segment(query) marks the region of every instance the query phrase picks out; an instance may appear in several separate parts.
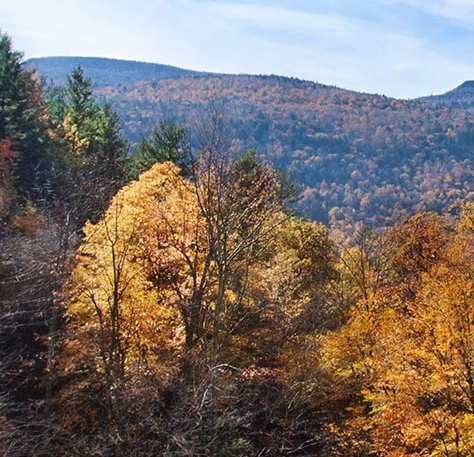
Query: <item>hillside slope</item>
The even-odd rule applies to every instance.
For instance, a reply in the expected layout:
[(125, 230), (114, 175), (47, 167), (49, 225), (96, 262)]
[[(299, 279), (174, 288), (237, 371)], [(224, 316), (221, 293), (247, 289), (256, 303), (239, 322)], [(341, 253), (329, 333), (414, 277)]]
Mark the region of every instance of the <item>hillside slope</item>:
[[(439, 211), (459, 199), (474, 199), (474, 114), (469, 111), (415, 101), (399, 100), (377, 95), (359, 93), (292, 78), (270, 76), (194, 74), (180, 74), (176, 77), (147, 79), (144, 74), (135, 74), (136, 80), (124, 82), (116, 75), (108, 75), (114, 84), (100, 84), (95, 90), (96, 98), (113, 103), (124, 124), (123, 132), (133, 143), (148, 135), (160, 119), (169, 118), (180, 124), (189, 126), (210, 100), (222, 102), (233, 145), (241, 154), (252, 147), (263, 158), (272, 162), (276, 167), (289, 171), (303, 186), (303, 195), (298, 207), (307, 215), (345, 231), (361, 225), (385, 226), (421, 210)], [(93, 71), (84, 66), (85, 73), (93, 78)]]
[(472, 181), (474, 140), (473, 115), (465, 111), (359, 93), (288, 78), (255, 76), (209, 76), (140, 82), (128, 87), (106, 87), (97, 94), (114, 104), (125, 123), (127, 135), (133, 139), (148, 133), (156, 120), (164, 116), (170, 116), (180, 123), (189, 125), (194, 115), (212, 98), (223, 100), (232, 136), (242, 151), (253, 148), (277, 167), (287, 170), (303, 185), (304, 190), (300, 208), (311, 217), (345, 230), (355, 224), (386, 225), (422, 210), (439, 210), (458, 199), (474, 198), (474, 185)]

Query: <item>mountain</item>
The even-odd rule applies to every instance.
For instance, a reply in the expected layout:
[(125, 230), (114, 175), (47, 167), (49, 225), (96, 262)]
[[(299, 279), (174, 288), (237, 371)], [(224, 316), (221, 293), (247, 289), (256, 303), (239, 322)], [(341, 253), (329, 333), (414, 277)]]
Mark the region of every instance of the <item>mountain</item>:
[(67, 77), (75, 67), (81, 66), (88, 77), (92, 80), (94, 88), (112, 85), (123, 85), (141, 80), (174, 78), (184, 76), (196, 75), (201, 73), (176, 67), (166, 65), (133, 61), (103, 58), (89, 57), (45, 57), (43, 58), (33, 58), (25, 61), (24, 66), (27, 68), (33, 68), (48, 81), (53, 81), (58, 85), (65, 85), (67, 82)]
[(466, 81), (454, 89), (443, 94), (421, 97), (417, 100), (437, 106), (445, 106), (472, 110), (474, 107), (474, 81)]
[[(457, 200), (474, 200), (474, 112), (427, 100), (402, 100), (346, 90), (313, 82), (277, 76), (204, 74), (163, 66), (142, 66), (136, 63), (97, 59), (73, 60), (68, 62), (80, 63), (86, 75), (92, 78), (96, 75), (95, 93), (96, 99), (110, 102), (117, 111), (123, 123), (123, 132), (133, 144), (149, 135), (160, 119), (166, 118), (189, 127), (193, 146), (198, 147), (191, 127), (211, 103), (222, 105), (232, 144), (240, 153), (253, 148), (262, 159), (269, 160), (276, 167), (287, 171), (303, 186), (299, 209), (313, 219), (322, 221), (346, 233), (364, 224), (376, 227), (389, 225), (420, 211), (440, 211)], [(41, 74), (51, 77), (61, 68), (61, 82), (67, 72), (66, 64), (59, 66), (56, 59), (46, 60), (35, 66)], [(453, 92), (467, 94), (473, 85), (466, 83)]]

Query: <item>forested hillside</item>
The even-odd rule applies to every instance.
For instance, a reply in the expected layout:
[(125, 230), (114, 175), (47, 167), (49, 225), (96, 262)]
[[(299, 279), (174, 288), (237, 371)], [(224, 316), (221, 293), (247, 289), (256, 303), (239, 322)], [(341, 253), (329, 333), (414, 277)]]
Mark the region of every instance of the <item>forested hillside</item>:
[[(95, 93), (99, 99), (110, 102), (124, 124), (123, 131), (132, 144), (149, 135), (159, 119), (168, 118), (180, 125), (188, 127), (193, 141), (192, 124), (208, 101), (223, 103), (230, 135), (237, 144), (240, 152), (253, 148), (262, 160), (270, 160), (276, 167), (290, 172), (303, 187), (303, 198), (299, 204), (302, 213), (346, 232), (352, 227), (364, 225), (381, 227), (424, 210), (438, 211), (460, 198), (470, 200), (474, 197), (472, 184), (474, 139), (474, 113), (443, 105), (393, 99), (382, 96), (358, 93), (310, 82), (274, 76), (225, 75), (194, 75), (196, 76), (154, 80), (141, 80), (100, 86)], [(456, 90), (456, 94), (464, 93), (471, 86), (467, 83)], [(453, 105), (456, 98), (447, 94)]]
[[(35, 74), (26, 69), (7, 35), (0, 35), (0, 437), (0, 454), (9, 457), (182, 457), (186, 456), (259, 457), (468, 457), (474, 455), (474, 203), (458, 189), (469, 184), (471, 127), (468, 113), (363, 94), (277, 77), (197, 77), (137, 84), (122, 92), (109, 86), (95, 96), (92, 82), (79, 67), (73, 68), (64, 86), (45, 88)], [(390, 226), (380, 229), (360, 228), (344, 243), (327, 225), (296, 215), (291, 205), (297, 195), (295, 185), (258, 152), (246, 150), (251, 143), (281, 165), (305, 164), (306, 173), (333, 176), (319, 186), (320, 201), (331, 193), (338, 171), (347, 175), (362, 199), (372, 197), (364, 187), (364, 175), (393, 179), (402, 157), (419, 167), (402, 171), (420, 177), (419, 195), (433, 191), (434, 175), (439, 177), (441, 191), (458, 199), (439, 213), (421, 211), (423, 203), (412, 201), (414, 216), (401, 220), (381, 218)], [(137, 103), (158, 103), (157, 95), (175, 110), (172, 118), (156, 118), (152, 136), (138, 143), (132, 157), (116, 111), (97, 97), (129, 97)], [(261, 137), (239, 138), (247, 129), (227, 107), (261, 122)], [(189, 87), (189, 119), (179, 103), (181, 87)], [(329, 216), (350, 230), (341, 206)], [(308, 144), (287, 154), (292, 137)], [(368, 142), (349, 126), (364, 127)], [(281, 148), (272, 150), (265, 139), (272, 138)], [(288, 104), (300, 115), (286, 117)], [(212, 98), (216, 86), (220, 87), (220, 99)], [(388, 187), (381, 201), (390, 202)], [(159, 91), (166, 84), (168, 99)], [(141, 111), (151, 120), (153, 111)]]

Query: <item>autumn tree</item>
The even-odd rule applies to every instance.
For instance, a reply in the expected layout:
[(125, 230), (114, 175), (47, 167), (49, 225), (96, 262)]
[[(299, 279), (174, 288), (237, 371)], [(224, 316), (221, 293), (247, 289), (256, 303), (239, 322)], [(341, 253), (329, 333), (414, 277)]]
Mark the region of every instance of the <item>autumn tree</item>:
[[(334, 274), (332, 249), (327, 230), (318, 224), (288, 218), (284, 212), (269, 205), (267, 185), (275, 179), (270, 169), (250, 154), (230, 165), (220, 204), (218, 220), (211, 226), (221, 237), (209, 240), (209, 214), (203, 214), (196, 182), (183, 178), (178, 168), (169, 162), (155, 165), (115, 196), (109, 209), (98, 223), (86, 225), (84, 244), (79, 250), (76, 264), (68, 285), (68, 335), (60, 360), (61, 407), (66, 411), (74, 404), (75, 416), (64, 415), (63, 425), (68, 429), (88, 422), (98, 428), (98, 417), (106, 416), (110, 434), (118, 427), (124, 437), (132, 424), (127, 408), (137, 386), (155, 385), (156, 393), (146, 400), (160, 410), (160, 397), (169, 388), (178, 397), (167, 412), (170, 430), (169, 448), (199, 452), (205, 448), (217, 450), (217, 443), (236, 449), (252, 448), (250, 436), (237, 442), (236, 434), (242, 434), (249, 424), (257, 424), (258, 408), (249, 416), (247, 409), (259, 401), (252, 396), (254, 382), (263, 390), (278, 384), (290, 394), (306, 400), (300, 380), (292, 377), (299, 370), (292, 361), (298, 353), (300, 368), (305, 350), (296, 348), (315, 329), (323, 327), (331, 312), (323, 298), (324, 291)], [(296, 428), (303, 426), (296, 412), (300, 403), (294, 400), (290, 412)], [(275, 421), (286, 408), (283, 401), (275, 407)], [(284, 372), (292, 366), (292, 374), (278, 378), (277, 365)], [(231, 402), (225, 412), (218, 414), (220, 402)], [(261, 434), (270, 423), (260, 421), (258, 426)], [(283, 439), (275, 432), (275, 443)], [(289, 431), (284, 440), (293, 441)], [(134, 400), (143, 401), (141, 393)]]
[[(212, 342), (209, 349), (211, 358), (217, 358), (225, 336), (229, 334), (234, 313), (240, 306), (241, 298), (245, 296), (248, 282), (249, 267), (258, 260), (271, 240), (274, 229), (286, 219), (285, 208), (290, 195), (282, 191), (282, 183), (271, 167), (258, 161), (255, 152), (251, 152), (235, 160), (228, 136), (224, 106), (214, 101), (207, 108), (202, 110), (194, 129), (201, 146), (198, 156), (194, 159), (195, 167), (191, 178), (195, 183), (195, 191), (200, 213), (204, 219), (204, 228), (208, 244), (205, 263), (206, 269), (204, 277), (214, 277), (215, 287), (211, 300), (212, 308), (210, 326), (213, 334), (209, 336)], [(204, 305), (203, 292), (207, 288), (206, 281), (200, 283), (194, 298), (190, 304), (190, 330), (188, 344), (194, 345), (201, 337), (202, 331), (196, 317)]]
[[(135, 260), (134, 269), (139, 267), (142, 289), (152, 288), (160, 295), (154, 299), (160, 304), (157, 309), (167, 304), (180, 313), (184, 330), (185, 347), (188, 352), (198, 348), (217, 353), (225, 336), (235, 324), (234, 315), (246, 293), (250, 267), (262, 254), (271, 240), (274, 229), (286, 219), (280, 194), (281, 186), (276, 175), (269, 166), (259, 163), (252, 152), (233, 163), (219, 155), (221, 151), (203, 149), (196, 165), (196, 175), (190, 180), (182, 177), (177, 169), (167, 163), (155, 166), (119, 194), (105, 216), (95, 228), (87, 228), (86, 233), (101, 234), (102, 240), (99, 244), (106, 253), (103, 269), (110, 268), (109, 281), (110, 292), (100, 300), (95, 290), (99, 290), (103, 281), (98, 273), (93, 274), (92, 286), (87, 286), (88, 280), (74, 276), (82, 271), (88, 278), (99, 264), (96, 259), (87, 267), (87, 257), (78, 263), (72, 281), (74, 294), (86, 287), (89, 292), (80, 292), (80, 302), (87, 302), (91, 313), (110, 327), (106, 332), (109, 355), (102, 357), (104, 361), (121, 360), (113, 370), (122, 374), (127, 351), (119, 348), (127, 340), (115, 326), (122, 320), (114, 316), (120, 308), (128, 309), (125, 292), (117, 293), (118, 277), (124, 279), (124, 274), (117, 272)], [(97, 249), (93, 236), (87, 237), (83, 250), (92, 245)], [(136, 282), (125, 281), (127, 290)], [(107, 304), (107, 312), (103, 311), (100, 303)], [(103, 313), (110, 317), (104, 321)]]
[(450, 242), (453, 232), (448, 219), (435, 213), (422, 213), (414, 216), (405, 223), (397, 224), (396, 228), (390, 230), (384, 240), (386, 256), (388, 257), (388, 267), (392, 274), (392, 283), (396, 288), (398, 297), (406, 304), (416, 299), (417, 291), (420, 279), (424, 274), (429, 273), (433, 267), (443, 261), (443, 255), (446, 245)]
[[(247, 291), (241, 313), (248, 313), (251, 317), (243, 321), (233, 334), (233, 338), (227, 348), (236, 364), (253, 363), (257, 365), (279, 367), (288, 375), (284, 378), (289, 382), (292, 375), (302, 368), (302, 364), (313, 336), (326, 331), (331, 327), (336, 311), (330, 295), (330, 283), (336, 278), (335, 261), (335, 253), (327, 229), (320, 224), (295, 218), (290, 218), (273, 230), (272, 242), (266, 247), (265, 254), (249, 267)], [(307, 358), (308, 368), (312, 363)]]
[[(156, 165), (136, 181), (125, 187), (114, 197), (111, 206), (97, 224), (86, 223), (84, 242), (77, 254), (77, 262), (67, 285), (68, 339), (63, 347), (59, 367), (59, 378), (64, 386), (60, 394), (59, 409), (64, 427), (68, 429), (85, 426), (88, 430), (101, 426), (96, 417), (106, 418), (106, 430), (99, 433), (114, 433), (117, 429), (124, 436), (134, 427), (133, 421), (146, 420), (146, 414), (152, 414), (147, 407), (141, 408), (141, 419), (129, 414), (130, 402), (146, 401), (150, 408), (161, 408), (159, 395), (153, 392), (162, 388), (174, 378), (179, 367), (182, 351), (182, 343), (179, 310), (174, 290), (170, 288), (170, 282), (179, 276), (186, 281), (182, 257), (170, 243), (175, 236), (185, 243), (193, 243), (184, 230), (188, 224), (195, 229), (193, 197), (178, 176), (179, 170), (170, 163)], [(70, 405), (75, 405), (76, 415), (69, 414)], [(174, 230), (168, 225), (168, 216), (175, 225)], [(175, 207), (176, 202), (183, 202), (183, 206)], [(146, 389), (148, 401), (143, 396)]]
[(383, 268), (370, 274), (379, 279), (377, 288), (362, 296), (347, 310), (347, 322), (338, 330), (328, 333), (324, 340), (322, 355), (332, 387), (327, 391), (347, 409), (339, 424), (342, 437), (340, 455), (423, 455), (466, 456), (472, 454), (472, 399), (473, 373), (471, 340), (472, 304), (470, 299), (472, 282), (472, 210), (470, 205), (464, 205), (459, 216), (446, 215), (442, 216), (431, 213), (420, 214), (391, 229), (379, 239), (382, 246)]
[[(455, 456), (465, 456), (472, 455), (474, 444), (472, 440), (474, 410), (473, 401), (472, 322), (474, 307), (471, 299), (472, 289), (472, 205), (465, 204), (456, 220), (446, 216), (435, 225), (432, 217), (432, 230), (424, 229), (430, 244), (416, 252), (423, 258), (410, 255), (415, 262), (410, 269), (416, 274), (417, 286), (411, 281), (413, 295), (407, 296), (408, 306), (404, 318), (393, 316), (392, 325), (385, 330), (385, 344), (378, 352), (376, 357), (380, 379), (367, 395), (368, 400), (372, 402), (374, 414), (374, 439), (379, 448), (388, 447), (391, 442), (394, 450), (432, 455)], [(440, 227), (444, 236), (440, 237)]]
[[(150, 405), (161, 400), (167, 382), (175, 396), (167, 412), (168, 452), (200, 453), (228, 449), (228, 455), (252, 450), (252, 438), (245, 427), (257, 427), (262, 436), (276, 423), (271, 439), (287, 450), (310, 449), (292, 435), (305, 426), (297, 409), (317, 404), (308, 397), (313, 385), (302, 380), (302, 372), (315, 375), (309, 355), (318, 333), (331, 328), (335, 313), (333, 300), (327, 298), (331, 282), (336, 279), (335, 259), (328, 231), (321, 225), (291, 217), (285, 206), (292, 194), (280, 176), (269, 165), (259, 161), (254, 151), (235, 158), (225, 138), (225, 127), (220, 111), (211, 111), (198, 133), (202, 147), (191, 157), (192, 173), (185, 177), (178, 167), (169, 162), (157, 163), (116, 194), (110, 207), (98, 222), (86, 224), (84, 244), (78, 252), (75, 267), (67, 287), (68, 335), (60, 362), (61, 407), (67, 410), (72, 403), (77, 414), (70, 422), (65, 418), (63, 423), (66, 428), (84, 426), (88, 419), (98, 428), (98, 417), (105, 415), (111, 427), (107, 433), (121, 430), (120, 436), (131, 436), (127, 431), (132, 426), (127, 407), (137, 385), (154, 385), (156, 393), (148, 398)], [(264, 405), (271, 412), (266, 420), (258, 419), (263, 404), (255, 395), (256, 389), (269, 393)], [(276, 387), (293, 399), (289, 405), (285, 396), (276, 402), (270, 393)], [(221, 404), (228, 405), (220, 415)]]
[(188, 234), (185, 230), (189, 227), (191, 241), (196, 229), (196, 214), (192, 195), (179, 178), (179, 169), (168, 162), (153, 167), (136, 181), (120, 190), (102, 219), (96, 224), (88, 223), (84, 230), (86, 235), (77, 255), (77, 264), (69, 280), (70, 302), (68, 313), (81, 329), (84, 322), (96, 322), (91, 326), (99, 331), (97, 345), (105, 373), (111, 378), (122, 378), (134, 363), (157, 352), (156, 346), (164, 342), (156, 338), (157, 327), (153, 330), (146, 330), (148, 325), (157, 326), (164, 315), (172, 316), (175, 303), (169, 285), (176, 276), (184, 274), (180, 271), (183, 261), (175, 246), (170, 246), (174, 237), (186, 243)]

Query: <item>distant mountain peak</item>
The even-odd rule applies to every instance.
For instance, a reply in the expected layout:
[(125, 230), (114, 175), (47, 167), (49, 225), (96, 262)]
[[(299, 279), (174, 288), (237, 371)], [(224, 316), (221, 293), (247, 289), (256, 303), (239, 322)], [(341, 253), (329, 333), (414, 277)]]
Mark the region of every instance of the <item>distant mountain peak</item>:
[(203, 73), (191, 70), (184, 69), (168, 65), (135, 61), (95, 57), (76, 57), (59, 56), (53, 57), (32, 58), (24, 62), (26, 68), (32, 67), (43, 77), (54, 82), (56, 85), (64, 85), (67, 81), (67, 77), (75, 67), (80, 65), (84, 71), (85, 76), (91, 79), (94, 87), (102, 87), (110, 85), (127, 84), (141, 80), (174, 78), (184, 76), (189, 76), (198, 75)]
[(467, 80), (455, 88), (443, 94), (427, 96), (419, 98), (417, 100), (436, 106), (447, 106), (453, 108), (458, 108), (472, 110), (474, 107), (474, 80)]
[(474, 80), (469, 80), (464, 82), (455, 89), (454, 88), (454, 92), (456, 90), (470, 89), (474, 89)]

